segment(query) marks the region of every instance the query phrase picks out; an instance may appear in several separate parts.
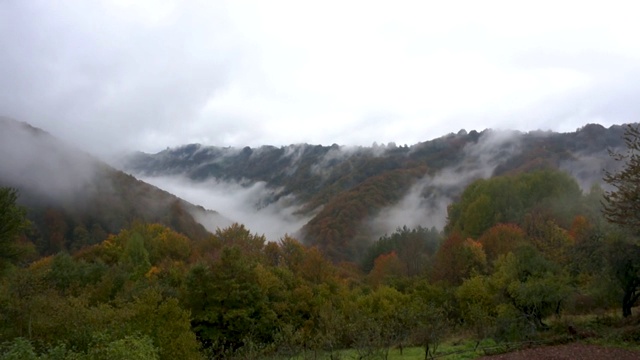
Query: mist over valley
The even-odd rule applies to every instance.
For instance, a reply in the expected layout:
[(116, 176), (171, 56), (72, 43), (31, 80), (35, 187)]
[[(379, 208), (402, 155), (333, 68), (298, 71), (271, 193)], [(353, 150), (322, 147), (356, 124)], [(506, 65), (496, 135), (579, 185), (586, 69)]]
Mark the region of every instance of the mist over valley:
[(545, 354), (567, 358), (640, 358), (640, 101), (640, 59), (638, 5), (628, 1), (388, 1), (121, 1), (0, 1), (0, 344), (0, 359), (87, 360), (118, 359), (169, 360), (399, 359), (474, 358), (518, 350), (516, 355)]
[(361, 254), (367, 244), (404, 226), (443, 229), (447, 219), (447, 208), (473, 180), (544, 169), (559, 169), (574, 176), (586, 193), (594, 184), (602, 184), (602, 170), (615, 165), (606, 151), (621, 148), (622, 126), (613, 126), (608, 129), (592, 123), (571, 133), (507, 131), (503, 130), (463, 131), (409, 146), (388, 145), (367, 147), (310, 145), (302, 144), (279, 147), (269, 146), (236, 149), (194, 144), (167, 149), (155, 154), (133, 153), (120, 163), (124, 170), (148, 182), (206, 208), (217, 212), (222, 216), (212, 220), (205, 216), (196, 217), (211, 231), (234, 222), (244, 223), (252, 232), (266, 235), (269, 240), (277, 241), (286, 234), (296, 236), (308, 244), (325, 248), (337, 238), (344, 242), (333, 255), (339, 259)]

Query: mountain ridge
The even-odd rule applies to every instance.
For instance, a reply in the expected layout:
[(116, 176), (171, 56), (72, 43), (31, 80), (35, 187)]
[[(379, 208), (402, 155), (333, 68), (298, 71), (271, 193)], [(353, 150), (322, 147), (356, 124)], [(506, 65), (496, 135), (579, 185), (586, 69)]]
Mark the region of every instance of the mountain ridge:
[(335, 260), (354, 260), (371, 240), (404, 225), (425, 225), (443, 228), (448, 206), (473, 179), (551, 168), (563, 170), (575, 177), (584, 189), (601, 182), (601, 170), (615, 165), (606, 152), (623, 146), (622, 137), (624, 126), (616, 125), (606, 128), (597, 124), (588, 124), (574, 132), (558, 133), (547, 131), (520, 132), (516, 131), (485, 130), (481, 132), (464, 130), (410, 146), (376, 145), (369, 147), (329, 146), (302, 144), (277, 147), (273, 146), (229, 148), (191, 144), (164, 150), (155, 154), (136, 153), (123, 162), (123, 170), (149, 178), (179, 175), (196, 183), (205, 183), (211, 180), (233, 182), (248, 187), (262, 182), (272, 192), (255, 203), (274, 204), (284, 197), (290, 197), (299, 206), (295, 213), (309, 218), (297, 234), (308, 245), (317, 246)]

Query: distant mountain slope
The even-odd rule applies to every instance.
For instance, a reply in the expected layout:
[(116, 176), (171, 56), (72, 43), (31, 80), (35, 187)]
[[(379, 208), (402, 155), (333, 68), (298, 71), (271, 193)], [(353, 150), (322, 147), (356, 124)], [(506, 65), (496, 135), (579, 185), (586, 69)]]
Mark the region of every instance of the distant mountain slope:
[(69, 146), (42, 130), (7, 118), (0, 118), (0, 186), (16, 187), (19, 191), (19, 202), (28, 207), (29, 216), (36, 226), (36, 232), (30, 235), (43, 253), (51, 253), (67, 248), (78, 248), (84, 245), (100, 241), (109, 233), (114, 233), (136, 220), (162, 223), (195, 239), (205, 238), (208, 233), (194, 218), (192, 214), (205, 212), (205, 210), (113, 168), (89, 155)]
[(370, 240), (403, 225), (443, 226), (446, 218), (446, 207), (473, 179), (508, 173), (524, 172), (542, 168), (558, 168), (566, 171), (578, 179), (583, 188), (600, 181), (602, 168), (612, 166), (606, 149), (621, 147), (624, 127), (615, 125), (607, 129), (599, 125), (590, 124), (572, 133), (535, 132), (525, 133), (506, 131), (460, 132), (410, 146), (389, 145), (366, 147), (295, 145), (283, 147), (264, 146), (256, 149), (246, 147), (242, 149), (211, 147), (194, 144), (165, 150), (156, 154), (135, 153), (126, 160), (124, 166), (126, 171), (145, 176), (181, 176), (197, 181), (214, 179), (240, 183), (247, 187), (262, 181), (273, 190), (268, 197), (256, 200), (257, 206), (276, 202), (282, 197), (294, 197), (300, 206), (298, 213), (311, 218), (299, 233), (308, 244), (317, 245), (335, 260), (356, 259)]

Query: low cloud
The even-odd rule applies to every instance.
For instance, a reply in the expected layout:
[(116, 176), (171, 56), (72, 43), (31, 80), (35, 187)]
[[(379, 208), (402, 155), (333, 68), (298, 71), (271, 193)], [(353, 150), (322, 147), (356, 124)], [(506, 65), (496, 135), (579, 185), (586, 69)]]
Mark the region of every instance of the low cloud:
[[(604, 151), (595, 153), (578, 153), (573, 155), (572, 159), (563, 161), (559, 165), (560, 169), (568, 173), (574, 177), (584, 192), (590, 191), (591, 187), (596, 184), (605, 185), (603, 180), (604, 170), (609, 170), (616, 169), (620, 166)], [(620, 149), (616, 149), (618, 152)]]
[(405, 225), (411, 228), (416, 226), (444, 228), (447, 218), (447, 208), (460, 193), (473, 181), (480, 178), (489, 178), (501, 162), (520, 151), (519, 140), (520, 133), (509, 131), (497, 131), (487, 130), (482, 134), (477, 143), (469, 143), (463, 150), (463, 158), (457, 165), (445, 168), (433, 174), (427, 175), (413, 185), (404, 197), (395, 205), (382, 209), (377, 216), (368, 221), (373, 239), (394, 232), (397, 228)]
[(67, 201), (78, 201), (82, 194), (92, 187), (99, 168), (99, 162), (87, 154), (70, 147), (43, 131), (13, 120), (5, 118), (0, 118), (0, 181), (0, 185), (15, 187), (21, 189), (28, 189), (34, 198), (26, 201), (40, 201), (47, 200), (63, 203)]
[(223, 228), (235, 222), (243, 224), (252, 232), (265, 235), (268, 240), (277, 241), (286, 234), (295, 235), (299, 230), (309, 219), (296, 214), (299, 206), (292, 195), (280, 196), (280, 190), (268, 188), (265, 182), (259, 182), (246, 186), (236, 183), (214, 180), (198, 182), (179, 176), (163, 177), (145, 177), (141, 179), (190, 202), (218, 212), (220, 216), (213, 214), (192, 214), (210, 231), (215, 231), (218, 227)]

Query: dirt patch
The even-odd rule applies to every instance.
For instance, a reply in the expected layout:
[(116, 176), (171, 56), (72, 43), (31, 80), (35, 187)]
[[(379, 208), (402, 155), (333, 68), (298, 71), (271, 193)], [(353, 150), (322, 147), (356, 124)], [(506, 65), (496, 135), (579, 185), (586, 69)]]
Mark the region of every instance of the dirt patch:
[(581, 344), (567, 344), (563, 345), (547, 346), (520, 350), (513, 352), (499, 355), (487, 356), (479, 358), (485, 360), (519, 360), (523, 359), (544, 360), (572, 360), (576, 359), (593, 360), (599, 359), (626, 360), (636, 360), (640, 359), (640, 351), (636, 351), (623, 349)]

